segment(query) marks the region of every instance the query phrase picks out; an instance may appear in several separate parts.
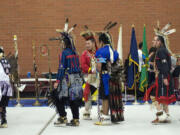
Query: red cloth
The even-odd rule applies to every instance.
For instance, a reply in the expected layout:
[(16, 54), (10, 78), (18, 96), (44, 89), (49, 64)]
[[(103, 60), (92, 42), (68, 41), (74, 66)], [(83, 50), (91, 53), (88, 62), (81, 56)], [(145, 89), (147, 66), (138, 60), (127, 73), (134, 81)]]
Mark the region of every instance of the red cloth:
[(95, 54), (86, 50), (82, 53), (81, 58), (81, 66), (83, 73), (86, 73), (87, 74), (90, 67), (90, 65), (91, 57)]
[(60, 83), (60, 80), (56, 80), (57, 83)]
[(150, 94), (153, 88), (154, 89), (156, 86), (155, 82), (151, 87), (146, 90), (148, 91), (146, 91), (143, 99), (144, 101), (148, 101), (150, 98), (149, 99), (150, 95)]
[[(176, 97), (175, 94), (168, 96), (170, 97), (166, 96), (158, 96), (158, 86), (159, 88), (158, 83), (158, 78), (157, 76), (155, 83), (149, 88), (148, 88), (146, 92), (143, 100), (146, 101), (150, 100), (149, 99), (150, 93), (152, 90), (153, 89), (155, 88), (155, 98), (157, 102), (158, 100), (158, 103), (167, 104), (167, 105), (171, 103), (176, 101)], [(168, 94), (169, 86), (167, 86), (167, 96)], [(168, 81), (170, 82), (170, 77), (168, 77)]]
[[(81, 58), (81, 66), (83, 73), (88, 74), (92, 72), (88, 72), (88, 71), (90, 67), (91, 58), (94, 57), (94, 53), (86, 50), (82, 53)], [(90, 93), (90, 84), (86, 82), (86, 85), (84, 90), (83, 95), (85, 102), (88, 101), (88, 97)]]

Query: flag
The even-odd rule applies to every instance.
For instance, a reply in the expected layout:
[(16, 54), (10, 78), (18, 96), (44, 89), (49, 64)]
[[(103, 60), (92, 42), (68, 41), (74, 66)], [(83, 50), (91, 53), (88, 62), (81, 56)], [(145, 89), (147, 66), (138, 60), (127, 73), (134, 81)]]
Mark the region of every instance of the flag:
[(141, 69), (143, 70), (141, 70), (140, 81), (139, 90), (143, 92), (144, 92), (144, 90), (148, 85), (148, 67), (149, 63), (148, 52), (146, 38), (146, 29), (144, 25), (143, 40), (142, 55), (144, 63), (143, 64)]
[(117, 51), (119, 54), (119, 59), (123, 60), (121, 59), (123, 59), (122, 46), (122, 25), (120, 25), (119, 30), (119, 35), (118, 40)]
[(138, 69), (139, 61), (138, 54), (137, 43), (136, 39), (135, 30), (133, 26), (132, 28), (131, 42), (130, 47), (129, 61), (128, 70), (128, 76), (127, 80), (128, 78), (127, 83), (128, 87), (132, 89), (134, 86), (134, 84), (136, 80), (138, 73)]

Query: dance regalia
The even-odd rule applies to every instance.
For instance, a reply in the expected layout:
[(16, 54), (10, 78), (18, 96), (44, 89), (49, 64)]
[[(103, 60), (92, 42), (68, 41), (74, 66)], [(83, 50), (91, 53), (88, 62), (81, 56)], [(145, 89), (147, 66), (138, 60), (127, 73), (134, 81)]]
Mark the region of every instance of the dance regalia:
[(85, 50), (82, 55), (81, 58), (81, 67), (83, 72), (84, 78), (84, 79), (86, 82), (83, 95), (85, 101), (88, 101), (89, 94), (91, 93), (92, 96), (93, 94), (96, 90), (97, 86), (97, 78), (96, 74), (92, 74), (92, 70), (93, 71), (97, 70), (95, 68), (95, 56), (94, 58), (95, 53), (94, 52)]
[(7, 60), (4, 58), (3, 57), (0, 61), (0, 107), (3, 107), (8, 106), (9, 97), (12, 96), (12, 87), (11, 87), (9, 75), (8, 75), (10, 71), (10, 67), (11, 67)]
[[(55, 37), (55, 40), (59, 39), (62, 44), (63, 42), (63, 49), (62, 53), (59, 57), (59, 65), (57, 77), (57, 80), (54, 86), (55, 89), (50, 93), (49, 100), (48, 100), (50, 105), (54, 105), (59, 115), (59, 117), (55, 123), (54, 124), (55, 126), (65, 124), (71, 126), (79, 126), (79, 108), (81, 101), (83, 92), (82, 89), (82, 85), (83, 81), (81, 77), (81, 72), (80, 68), (79, 57), (77, 54), (72, 33), (73, 30), (76, 26), (76, 24), (72, 25), (74, 26), (68, 30), (68, 25), (69, 21), (67, 17), (66, 20), (64, 27), (64, 30), (55, 30), (60, 33), (60, 37), (56, 38)], [(67, 116), (67, 112), (66, 114), (65, 107), (67, 102), (68, 102), (71, 110), (73, 119), (68, 123)], [(54, 39), (53, 37), (52, 40), (54, 40)]]
[(81, 66), (83, 73), (87, 74), (88, 73), (90, 72), (88, 71), (91, 66), (91, 58), (93, 57), (94, 53), (86, 50), (82, 53), (81, 60), (81, 64), (82, 62)]
[[(58, 87), (51, 92), (49, 97), (49, 101), (48, 101), (51, 106), (55, 106), (58, 113), (60, 117), (58, 119), (54, 124), (54, 125), (69, 124), (67, 125), (78, 126), (79, 124), (79, 107), (81, 103), (82, 95), (83, 95), (82, 86), (83, 82), (80, 74), (79, 57), (72, 49), (68, 48), (67, 48), (63, 50), (62, 54), (59, 55), (59, 65), (57, 77)], [(67, 118), (66, 116), (67, 114), (65, 110), (65, 106), (66, 106), (68, 102), (69, 107), (70, 106), (73, 118), (70, 123), (67, 123)]]
[[(155, 62), (158, 74), (157, 75), (155, 82), (147, 91), (147, 97), (149, 97), (150, 92), (154, 89), (155, 89), (155, 97), (159, 104), (160, 103), (167, 104), (167, 105), (175, 101), (176, 101), (176, 97), (175, 97), (173, 84), (172, 79), (171, 72), (170, 74), (171, 66), (171, 58), (166, 48), (161, 46), (157, 51), (156, 53)], [(167, 86), (163, 83), (163, 79), (167, 79), (166, 78), (168, 79), (169, 85)], [(146, 99), (148, 100), (148, 98)]]
[(67, 97), (71, 100), (81, 99), (82, 97), (82, 79), (80, 76), (80, 72), (81, 72), (79, 64), (79, 56), (74, 52), (71, 49), (67, 48), (62, 52), (62, 56), (61, 54), (60, 57), (59, 62), (60, 60), (59, 67), (57, 77), (57, 82), (59, 82), (58, 93), (59, 91), (58, 95), (60, 99), (63, 97)]
[[(123, 108), (122, 97), (120, 80), (121, 76), (121, 70), (114, 72), (113, 71), (113, 65), (117, 63), (118, 61), (119, 54), (110, 47), (110, 45), (105, 45), (105, 46), (96, 51), (96, 55), (95, 56), (97, 60), (96, 61), (103, 64), (102, 65), (102, 66), (100, 74), (100, 80), (99, 93), (100, 99), (108, 99), (109, 101), (110, 108), (111, 114), (111, 121), (114, 122), (123, 121), (124, 119), (123, 112)], [(111, 60), (111, 65), (110, 63)]]

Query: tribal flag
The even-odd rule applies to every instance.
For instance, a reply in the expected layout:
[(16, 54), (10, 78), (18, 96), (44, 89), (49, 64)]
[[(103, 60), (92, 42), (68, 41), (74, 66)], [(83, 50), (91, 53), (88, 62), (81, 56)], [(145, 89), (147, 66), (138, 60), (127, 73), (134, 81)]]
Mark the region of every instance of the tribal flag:
[(149, 63), (148, 52), (146, 38), (146, 29), (144, 25), (143, 40), (142, 55), (144, 63), (143, 63), (141, 72), (140, 81), (139, 90), (142, 92), (144, 92), (144, 89), (147, 88), (148, 84), (148, 67)]
[(134, 82), (135, 84), (137, 80), (135, 79), (137, 79), (138, 71), (139, 60), (138, 55), (137, 43), (136, 39), (135, 30), (133, 26), (132, 29), (132, 34), (131, 38), (130, 51), (129, 59), (128, 72), (128, 79), (127, 81), (128, 87), (132, 89), (134, 86)]

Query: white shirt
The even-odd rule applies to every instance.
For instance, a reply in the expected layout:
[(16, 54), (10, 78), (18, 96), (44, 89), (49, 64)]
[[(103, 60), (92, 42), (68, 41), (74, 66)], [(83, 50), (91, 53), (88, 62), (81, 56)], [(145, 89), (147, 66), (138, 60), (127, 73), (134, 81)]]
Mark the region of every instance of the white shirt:
[(2, 64), (0, 62), (0, 81), (8, 81), (9, 82), (10, 81), (9, 77), (4, 71)]
[(141, 72), (141, 69), (144, 62), (143, 63), (142, 50), (138, 49), (138, 53), (139, 61), (139, 72)]

